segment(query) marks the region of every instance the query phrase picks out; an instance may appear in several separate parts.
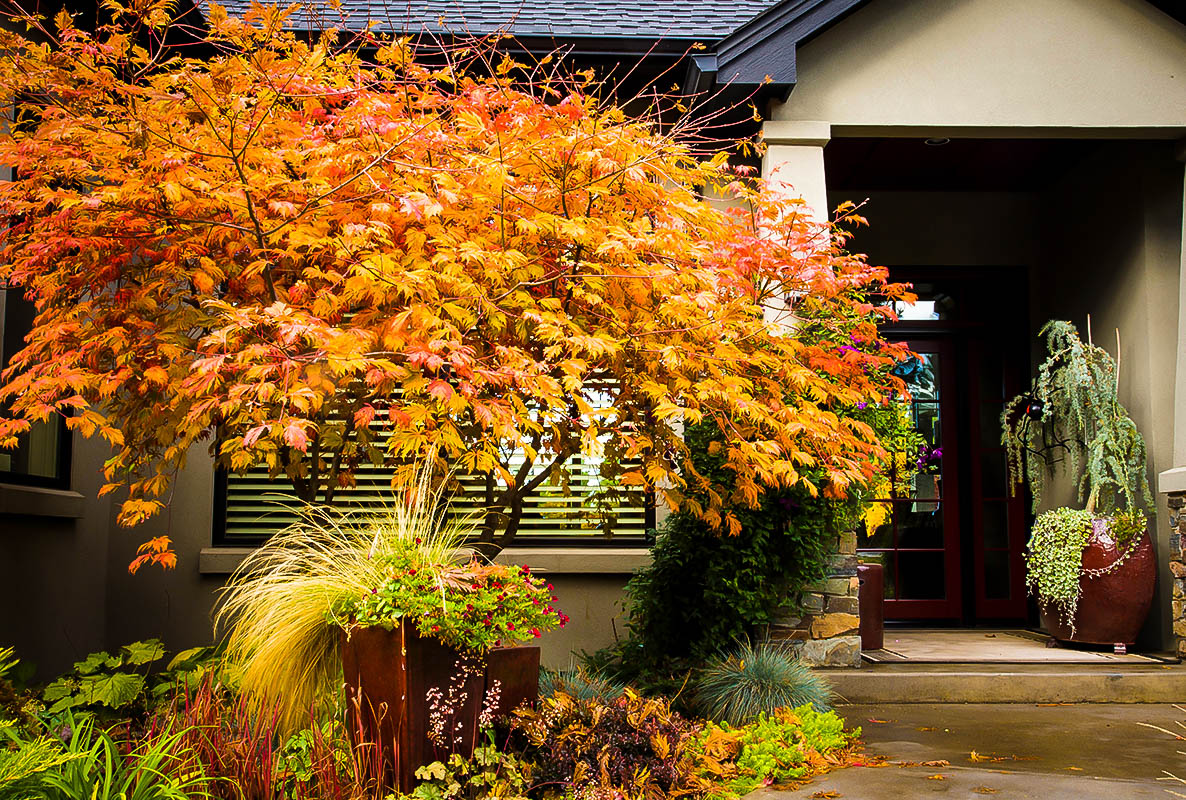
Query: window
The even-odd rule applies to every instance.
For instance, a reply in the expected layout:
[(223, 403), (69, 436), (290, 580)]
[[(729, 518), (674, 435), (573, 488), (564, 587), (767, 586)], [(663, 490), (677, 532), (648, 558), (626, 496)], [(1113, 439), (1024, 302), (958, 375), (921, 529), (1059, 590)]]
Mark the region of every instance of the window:
[[(570, 460), (568, 490), (545, 482), (528, 497), (520, 529), (515, 537), (515, 544), (597, 545), (611, 542), (615, 546), (646, 544), (646, 531), (655, 526), (653, 508), (642, 488), (633, 487), (610, 506), (599, 508), (597, 494), (602, 487), (598, 461), (577, 455)], [(261, 542), (271, 534), (296, 520), (292, 489), (285, 478), (270, 480), (265, 467), (240, 475), (219, 473), (216, 480), (214, 544), (222, 546), (249, 546)], [(356, 486), (338, 493), (334, 506), (353, 511), (379, 510), (392, 498), (389, 470), (362, 465), (355, 471)], [(482, 512), (484, 478), (463, 476), (452, 502), (453, 511), (462, 515)]]
[[(63, 419), (52, 418), (42, 423), (34, 423), (30, 431), (22, 437), (16, 450), (0, 450), (0, 482), (64, 488), (68, 485), (69, 461), (69, 441)], [(14, 289), (0, 289), (0, 366), (7, 367), (11, 357), (23, 347), (24, 338), (32, 327), (34, 316), (34, 305), (23, 298), (20, 292)]]

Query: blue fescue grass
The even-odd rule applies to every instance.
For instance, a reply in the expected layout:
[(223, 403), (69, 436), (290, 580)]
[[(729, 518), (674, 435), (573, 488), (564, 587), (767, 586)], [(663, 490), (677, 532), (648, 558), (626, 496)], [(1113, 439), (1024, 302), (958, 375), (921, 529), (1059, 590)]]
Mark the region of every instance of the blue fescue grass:
[(754, 719), (761, 713), (769, 714), (779, 708), (793, 708), (809, 704), (822, 713), (831, 708), (832, 690), (824, 679), (798, 660), (792, 650), (785, 645), (772, 642), (747, 642), (711, 658), (695, 675), (692, 703), (696, 710), (708, 719), (742, 725)]

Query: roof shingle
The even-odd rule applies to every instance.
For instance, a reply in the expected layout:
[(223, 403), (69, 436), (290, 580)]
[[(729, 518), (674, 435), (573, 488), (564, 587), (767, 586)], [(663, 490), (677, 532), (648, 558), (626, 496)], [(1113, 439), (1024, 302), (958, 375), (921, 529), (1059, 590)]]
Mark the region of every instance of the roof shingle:
[[(412, 33), (462, 33), (485, 34), (501, 30), (519, 37), (552, 37), (563, 39), (588, 37), (697, 40), (709, 43), (724, 37), (780, 0), (409, 0), (389, 2), (382, 0), (342, 0), (338, 10), (323, 2), (309, 2), (291, 18), (295, 27), (343, 27), (355, 30), (374, 20), (382, 30)], [(230, 13), (240, 13), (250, 6), (249, 0), (222, 0)]]

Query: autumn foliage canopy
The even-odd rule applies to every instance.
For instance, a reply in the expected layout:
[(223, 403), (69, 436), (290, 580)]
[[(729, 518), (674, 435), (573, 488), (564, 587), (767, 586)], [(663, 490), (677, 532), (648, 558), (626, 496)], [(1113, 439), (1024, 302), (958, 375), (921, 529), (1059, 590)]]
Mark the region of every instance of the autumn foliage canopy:
[[(2, 377), (0, 439), (10, 447), (32, 422), (64, 414), (69, 429), (110, 442), (106, 491), (127, 487), (119, 520), (131, 526), (161, 510), (173, 477), (199, 442), (232, 472), (264, 465), (308, 501), (331, 501), (360, 463), (392, 464), (397, 486), (413, 478), (413, 460), (432, 453), (442, 466), (486, 475), (503, 524), (487, 526), (486, 538), (508, 540), (525, 492), (557, 476), (575, 453), (602, 456), (610, 484), (651, 486), (670, 506), (687, 506), (734, 534), (728, 504), (753, 503), (766, 488), (802, 483), (836, 496), (870, 480), (886, 456), (871, 429), (846, 410), (885, 399), (901, 387), (888, 371), (902, 352), (879, 339), (877, 302), (887, 293), (884, 271), (844, 252), (841, 232), (811, 223), (797, 198), (731, 167), (725, 153), (705, 155), (688, 143), (692, 123), (658, 126), (539, 63), (524, 66), (496, 54), (497, 42), (439, 47), (425, 60), (412, 40), (332, 33), (312, 40), (285, 32), (285, 12), (260, 6), (238, 19), (210, 5), (201, 48), (167, 45), (168, 4), (149, 4), (135, 13), (110, 5), (117, 22), (85, 33), (65, 15), (0, 32), (0, 92), (19, 99), (17, 121), (0, 139), (0, 162), (14, 167), (15, 179), (0, 188), (0, 209), (6, 219), (0, 284), (22, 290), (38, 309), (33, 331)], [(719, 425), (737, 496), (721, 497), (692, 470), (679, 430), (684, 421)]]

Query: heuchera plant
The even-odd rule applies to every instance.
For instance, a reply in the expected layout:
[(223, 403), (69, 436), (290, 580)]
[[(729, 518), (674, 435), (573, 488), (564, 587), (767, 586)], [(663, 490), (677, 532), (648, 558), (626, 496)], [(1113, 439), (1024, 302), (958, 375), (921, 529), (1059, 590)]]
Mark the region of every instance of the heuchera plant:
[(440, 565), (417, 559), (413, 551), (395, 554), (390, 560), (389, 579), (361, 597), (351, 599), (340, 608), (338, 618), (350, 626), (391, 628), (402, 620), (412, 622), (421, 635), (436, 638), (460, 651), (480, 654), (496, 647), (529, 641), (566, 624), (569, 618), (552, 604), (556, 601), (552, 585), (532, 575), (529, 567), (482, 563), (476, 560), (460, 565)]

